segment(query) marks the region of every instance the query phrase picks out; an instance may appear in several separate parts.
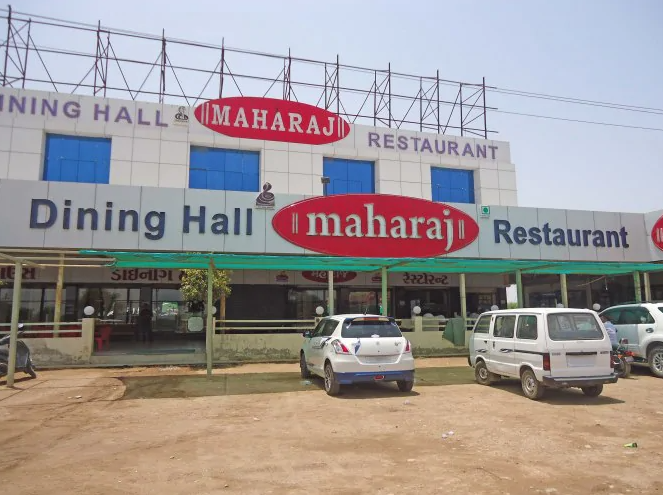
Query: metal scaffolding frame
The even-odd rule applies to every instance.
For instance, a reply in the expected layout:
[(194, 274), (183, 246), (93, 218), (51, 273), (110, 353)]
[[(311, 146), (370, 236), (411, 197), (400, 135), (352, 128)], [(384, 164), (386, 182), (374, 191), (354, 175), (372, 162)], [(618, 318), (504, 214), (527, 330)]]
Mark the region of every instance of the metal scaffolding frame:
[[(0, 81), (3, 87), (35, 89), (112, 98), (127, 98), (191, 106), (208, 99), (246, 95), (281, 98), (324, 107), (353, 123), (440, 133), (452, 132), (486, 139), (496, 131), (488, 128), (487, 113), (495, 108), (486, 106), (486, 79), (476, 83), (454, 81), (440, 78), (439, 69), (432, 77), (394, 72), (390, 63), (385, 70), (341, 64), (339, 55), (333, 63), (294, 57), (290, 52), (285, 56), (227, 47), (222, 39), (221, 46), (166, 37), (164, 29), (159, 36), (105, 27), (99, 22), (93, 25), (17, 12), (10, 7), (0, 10), (0, 18), (7, 23), (6, 39), (0, 43)], [(186, 62), (181, 61), (196, 60), (196, 65)]]

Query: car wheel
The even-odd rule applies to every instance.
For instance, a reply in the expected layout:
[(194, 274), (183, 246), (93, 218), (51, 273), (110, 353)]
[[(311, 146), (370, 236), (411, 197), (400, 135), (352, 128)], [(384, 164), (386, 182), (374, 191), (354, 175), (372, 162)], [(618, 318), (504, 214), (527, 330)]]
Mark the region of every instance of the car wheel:
[(327, 394), (331, 396), (338, 395), (340, 391), (340, 385), (336, 379), (331, 363), (327, 362), (324, 368), (324, 380), (325, 390)]
[(663, 346), (654, 346), (650, 351), (647, 357), (649, 365), (651, 371), (656, 377), (663, 378)]
[(584, 394), (589, 397), (596, 397), (600, 395), (602, 393), (603, 389), (603, 385), (601, 384), (599, 385), (592, 386), (586, 387), (582, 387), (581, 389)]
[(497, 375), (494, 374), (488, 371), (487, 367), (484, 361), (481, 360), (476, 362), (475, 369), (475, 378), (477, 382), (482, 385), (490, 385), (497, 380)]
[(619, 379), (620, 378), (627, 378), (630, 376), (631, 372), (631, 364), (624, 359), (621, 359), (620, 366), (621, 370), (618, 374)]
[(414, 381), (402, 380), (398, 380), (397, 383), (398, 387), (401, 392), (409, 392), (413, 389)]
[(301, 376), (304, 380), (311, 377), (311, 373), (308, 368), (306, 362), (306, 360), (304, 352), (300, 352), (300, 366)]
[(538, 400), (542, 398), (544, 394), (545, 390), (544, 386), (537, 380), (535, 375), (533, 371), (528, 369), (522, 373), (521, 380), (521, 384), (524, 395), (528, 398), (532, 400)]

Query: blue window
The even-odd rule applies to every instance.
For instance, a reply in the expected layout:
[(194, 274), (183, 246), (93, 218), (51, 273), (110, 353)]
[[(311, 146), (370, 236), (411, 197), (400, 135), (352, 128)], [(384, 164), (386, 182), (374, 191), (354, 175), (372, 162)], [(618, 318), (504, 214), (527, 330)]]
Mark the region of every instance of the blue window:
[(198, 147), (192, 146), (190, 156), (189, 187), (193, 189), (223, 190), (234, 191), (246, 191), (255, 192), (259, 191), (260, 156), (258, 152)]
[(473, 171), (469, 170), (462, 170), (431, 167), (431, 174), (432, 196), (433, 201), (439, 202), (462, 203), (474, 203), (474, 178)]
[(329, 195), (336, 194), (361, 193), (375, 193), (374, 168), (374, 163), (369, 161), (364, 161), (330, 158), (323, 158), (323, 173), (325, 177), (329, 177), (330, 181), (327, 192)]
[(109, 184), (110, 171), (111, 140), (104, 138), (83, 137), (48, 134), (46, 138), (45, 157), (43, 175), (43, 180), (48, 181)]

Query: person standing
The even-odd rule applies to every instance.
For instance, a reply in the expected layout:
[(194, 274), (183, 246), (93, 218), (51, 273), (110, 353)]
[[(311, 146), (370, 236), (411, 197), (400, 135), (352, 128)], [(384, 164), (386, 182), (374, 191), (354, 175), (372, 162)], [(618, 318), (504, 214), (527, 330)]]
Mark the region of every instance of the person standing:
[(153, 313), (149, 305), (145, 303), (143, 304), (138, 316), (138, 323), (140, 339), (144, 344), (147, 340), (151, 343), (153, 340), (152, 329), (152, 323)]
[(613, 350), (616, 350), (618, 343), (617, 330), (615, 326), (606, 315), (600, 315), (601, 320), (603, 323), (610, 340)]

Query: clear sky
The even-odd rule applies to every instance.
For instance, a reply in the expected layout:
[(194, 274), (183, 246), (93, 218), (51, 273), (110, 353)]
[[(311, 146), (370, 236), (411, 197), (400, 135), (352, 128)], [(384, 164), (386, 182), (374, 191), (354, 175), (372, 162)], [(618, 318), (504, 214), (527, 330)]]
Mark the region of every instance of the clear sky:
[[(553, 1), (519, 0), (409, 1), (336, 0), (332, 2), (248, 0), (236, 1), (189, 0), (185, 2), (146, 0), (95, 2), (87, 0), (21, 0), (13, 2), (14, 10), (89, 23), (99, 20), (108, 27), (159, 34), (164, 27), (166, 36), (221, 45), (222, 36), (228, 46), (285, 55), (290, 47), (293, 56), (333, 61), (338, 53), (342, 63), (384, 69), (390, 61), (394, 71), (432, 76), (438, 68), (442, 78), (475, 82), (485, 76), (489, 86), (663, 109), (663, 0), (559, 0)], [(643, 212), (663, 209), (663, 132), (628, 129), (547, 120), (495, 113), (488, 116), (489, 127), (500, 132), (494, 138), (510, 142), (521, 206)], [(487, 104), (503, 110), (663, 129), (663, 112), (651, 115), (489, 93)], [(92, 52), (95, 46), (78, 48)]]

